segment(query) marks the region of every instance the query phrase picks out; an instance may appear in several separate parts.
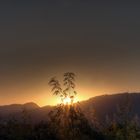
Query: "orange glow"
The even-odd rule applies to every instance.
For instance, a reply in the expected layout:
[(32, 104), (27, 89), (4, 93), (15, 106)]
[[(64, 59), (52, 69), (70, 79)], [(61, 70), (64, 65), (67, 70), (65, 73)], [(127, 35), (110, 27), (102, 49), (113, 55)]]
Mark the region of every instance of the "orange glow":
[[(0, 105), (11, 104), (15, 103), (22, 104), (29, 102), (33, 102), (38, 104), (40, 106), (52, 105), (56, 105), (61, 103), (61, 99), (59, 97), (53, 96), (50, 90), (50, 87), (44, 86), (45, 85), (41, 86), (39, 85), (32, 88), (32, 87), (27, 89), (19, 86), (16, 89), (13, 85), (13, 87), (6, 88), (2, 87), (4, 88), (0, 92), (4, 94), (2, 94), (0, 100)], [(87, 100), (92, 97), (98, 96), (104, 94), (108, 94), (119, 93), (128, 91), (127, 87), (125, 88), (121, 88), (124, 90), (119, 89), (118, 85), (117, 87), (110, 84), (111, 85), (97, 85), (93, 86), (88, 80), (84, 79), (79, 79), (79, 81), (77, 81), (76, 91), (78, 93), (74, 99), (74, 103), (78, 102), (85, 100)], [(135, 87), (135, 91), (134, 89), (129, 90), (129, 92), (139, 92), (139, 89)], [(85, 82), (82, 82), (83, 81)], [(88, 83), (90, 84), (87, 84)], [(5, 96), (6, 95), (8, 96)]]
[(68, 97), (66, 97), (63, 101), (64, 104), (71, 104), (71, 99)]

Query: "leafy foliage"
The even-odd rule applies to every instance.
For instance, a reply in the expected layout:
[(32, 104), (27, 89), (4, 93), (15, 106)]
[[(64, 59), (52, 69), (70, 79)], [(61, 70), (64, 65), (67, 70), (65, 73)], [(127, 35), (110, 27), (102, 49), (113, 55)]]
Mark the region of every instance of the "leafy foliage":
[[(71, 105), (59, 105), (54, 108), (49, 114), (49, 120), (35, 124), (31, 122), (28, 111), (24, 110), (22, 111), (23, 115), (22, 119), (23, 120), (19, 121), (14, 118), (11, 118), (11, 119), (4, 122), (0, 120), (0, 140), (139, 140), (140, 138), (140, 120), (138, 116), (137, 115), (133, 116), (130, 116), (128, 112), (132, 109), (130, 105), (128, 108), (128, 104), (126, 101), (123, 105), (119, 105), (118, 110), (114, 116), (113, 121), (110, 116), (107, 116), (106, 122), (102, 122), (105, 124), (103, 126), (101, 122), (97, 123), (101, 125), (96, 125), (92, 119), (95, 120), (94, 115), (91, 119), (91, 121), (88, 121), (79, 106), (75, 104)], [(124, 117), (123, 117), (121, 116), (125, 116), (128, 120), (124, 123)], [(124, 108), (127, 108), (128, 111), (124, 111)], [(98, 121), (97, 118), (96, 121)], [(122, 115), (117, 115), (120, 114)]]
[(79, 106), (79, 103), (73, 103), (73, 99), (76, 95), (75, 86), (75, 74), (70, 72), (64, 74), (64, 88), (63, 90), (59, 82), (56, 78), (52, 78), (49, 83), (52, 88), (53, 95), (61, 97), (62, 99), (67, 97), (71, 98), (71, 104), (61, 104), (54, 107), (54, 109), (49, 112), (49, 116), (46, 121), (42, 121), (39, 123), (32, 123), (28, 110), (23, 109), (22, 114), (22, 120), (18, 121), (14, 117), (9, 120), (5, 121), (0, 121), (0, 140), (140, 140), (140, 120), (137, 115), (133, 116), (131, 115), (132, 107), (131, 109), (132, 103), (128, 95), (124, 103), (117, 106), (117, 111), (112, 120), (110, 116), (106, 116), (106, 121), (102, 122), (98, 121), (98, 118), (96, 118), (96, 110), (92, 110), (91, 115), (87, 114), (86, 115), (90, 116), (90, 120), (87, 119), (82, 111)]
[(75, 79), (76, 75), (75, 74), (71, 72), (66, 72), (68, 73), (64, 73), (63, 77), (64, 76), (63, 82), (64, 88), (63, 90), (59, 82), (55, 77), (51, 78), (51, 81), (50, 79), (49, 84), (52, 88), (53, 95), (59, 96), (61, 99), (61, 103), (64, 103), (64, 100), (67, 98), (69, 98), (71, 102), (71, 104), (73, 103), (74, 99), (77, 94), (77, 92), (75, 90)]

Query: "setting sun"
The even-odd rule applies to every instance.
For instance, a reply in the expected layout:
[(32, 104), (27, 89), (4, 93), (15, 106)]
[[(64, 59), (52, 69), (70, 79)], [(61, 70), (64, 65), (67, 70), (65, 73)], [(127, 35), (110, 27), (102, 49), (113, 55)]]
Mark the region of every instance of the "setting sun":
[(66, 106), (66, 104), (71, 104), (71, 99), (68, 97), (64, 99), (63, 102)]

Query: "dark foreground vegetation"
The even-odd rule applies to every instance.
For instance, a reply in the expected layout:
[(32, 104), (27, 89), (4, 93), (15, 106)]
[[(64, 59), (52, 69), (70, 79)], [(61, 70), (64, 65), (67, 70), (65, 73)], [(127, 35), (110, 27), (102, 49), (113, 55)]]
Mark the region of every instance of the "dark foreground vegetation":
[[(91, 109), (90, 114), (84, 112), (87, 110), (83, 111), (81, 109), (79, 103), (74, 103), (74, 100), (77, 93), (75, 90), (75, 73), (64, 73), (64, 90), (58, 80), (54, 78), (50, 80), (49, 84), (52, 88), (53, 95), (60, 96), (62, 103), (54, 108), (47, 115), (45, 121), (33, 123), (31, 118), (26, 110), (23, 110), (22, 115), (22, 119), (19, 120), (14, 118), (4, 121), (0, 121), (0, 140), (140, 140), (140, 121), (138, 116), (131, 113), (133, 111), (132, 107), (133, 103), (131, 101), (132, 97), (128, 94), (126, 94), (126, 98), (123, 102), (123, 104), (118, 104), (117, 111), (113, 114), (106, 114), (105, 118), (102, 122), (95, 114), (96, 110), (93, 105)], [(67, 99), (70, 99), (69, 103), (68, 104)], [(41, 115), (40, 113), (36, 115)]]
[(68, 105), (62, 105), (58, 106), (47, 115), (49, 116), (47, 121), (43, 121), (35, 124), (31, 122), (31, 121), (24, 111), (23, 114), (23, 119), (19, 121), (13, 118), (5, 122), (1, 122), (0, 125), (0, 140), (140, 140), (140, 122), (138, 116), (131, 116), (131, 106), (129, 102), (129, 101), (123, 105), (119, 105), (116, 113), (113, 118), (106, 116), (106, 121), (100, 123), (94, 114), (92, 119), (90, 120), (86, 119), (85, 115), (82, 112), (78, 104)]

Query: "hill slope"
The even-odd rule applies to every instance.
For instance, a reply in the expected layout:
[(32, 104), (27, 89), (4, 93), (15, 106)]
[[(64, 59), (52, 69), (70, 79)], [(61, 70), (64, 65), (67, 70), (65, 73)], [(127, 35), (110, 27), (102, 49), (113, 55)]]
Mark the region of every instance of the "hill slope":
[(140, 94), (138, 93), (121, 93), (123, 94), (106, 95), (105, 95), (94, 97), (86, 101), (81, 102), (80, 105), (82, 109), (87, 117), (94, 109), (95, 111), (95, 113), (98, 119), (105, 119), (107, 115), (111, 117), (118, 112), (118, 107), (124, 107), (128, 104), (126, 103), (130, 104), (131, 114), (133, 116), (138, 115), (140, 118), (140, 107), (139, 109), (140, 103)]
[[(96, 117), (100, 120), (104, 120), (108, 114), (111, 118), (117, 111), (117, 106), (125, 106), (127, 101), (129, 101), (131, 105), (132, 111), (131, 113), (133, 116), (137, 114), (140, 118), (140, 107), (139, 109), (140, 101), (140, 94), (138, 93), (130, 93), (132, 94), (126, 93), (121, 93), (123, 94), (105, 95), (94, 97), (88, 100), (80, 102), (79, 104), (81, 108), (87, 117), (90, 119), (91, 115), (95, 110)], [(55, 107), (51, 106), (48, 106), (40, 107), (34, 103), (28, 103), (23, 105), (17, 104), (2, 106), (0, 106), (0, 114), (1, 120), (6, 119), (6, 120), (14, 116), (16, 118), (21, 118), (23, 110), (25, 108), (29, 115), (32, 122), (37, 122), (42, 120), (46, 120), (49, 112)]]

